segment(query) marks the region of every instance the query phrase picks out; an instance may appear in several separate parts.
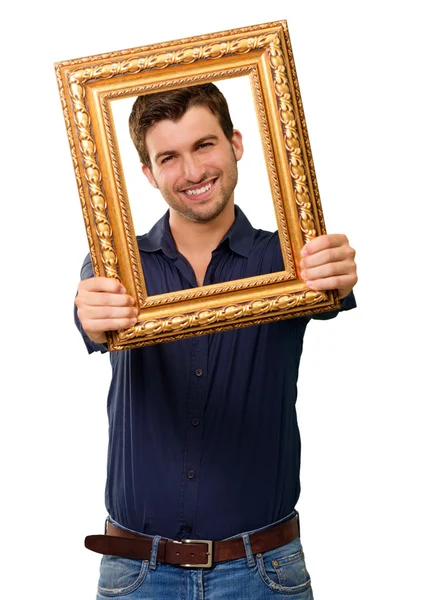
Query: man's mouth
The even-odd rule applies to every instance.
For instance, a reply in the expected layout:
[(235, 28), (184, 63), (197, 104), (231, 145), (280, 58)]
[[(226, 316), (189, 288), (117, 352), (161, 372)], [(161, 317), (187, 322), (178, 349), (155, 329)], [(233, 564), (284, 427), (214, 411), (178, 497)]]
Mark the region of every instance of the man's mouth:
[(203, 199), (208, 197), (213, 189), (217, 179), (216, 178), (206, 183), (191, 187), (181, 191), (181, 193), (194, 199)]

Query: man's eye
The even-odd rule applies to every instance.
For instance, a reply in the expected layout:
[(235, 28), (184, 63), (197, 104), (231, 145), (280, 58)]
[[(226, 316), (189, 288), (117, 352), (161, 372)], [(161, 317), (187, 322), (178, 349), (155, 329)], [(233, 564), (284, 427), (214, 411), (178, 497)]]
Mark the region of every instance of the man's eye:
[(170, 161), (170, 160), (175, 157), (173, 155), (169, 155), (162, 159), (161, 164), (163, 164)]
[(201, 144), (197, 147), (199, 148), (203, 148), (213, 145), (209, 142), (206, 142)]

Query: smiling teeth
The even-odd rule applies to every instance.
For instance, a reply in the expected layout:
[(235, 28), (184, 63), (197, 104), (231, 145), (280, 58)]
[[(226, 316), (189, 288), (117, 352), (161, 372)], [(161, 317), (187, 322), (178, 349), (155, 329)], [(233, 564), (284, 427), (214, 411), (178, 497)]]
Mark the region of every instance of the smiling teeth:
[(199, 189), (195, 190), (186, 190), (185, 193), (189, 195), (199, 195), (206, 192), (207, 191), (212, 188), (212, 182)]

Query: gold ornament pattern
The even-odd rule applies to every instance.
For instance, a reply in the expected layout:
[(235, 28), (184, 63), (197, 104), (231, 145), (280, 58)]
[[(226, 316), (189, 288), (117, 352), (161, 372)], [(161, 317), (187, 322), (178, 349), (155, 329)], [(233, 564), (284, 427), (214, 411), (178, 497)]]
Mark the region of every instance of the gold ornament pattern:
[(202, 46), (197, 45), (190, 47), (186, 47), (168, 52), (144, 56), (140, 56), (130, 59), (97, 65), (74, 70), (69, 73), (69, 85), (82, 85), (90, 81), (126, 75), (136, 75), (143, 71), (161, 69), (178, 65), (186, 65), (200, 60), (221, 58), (235, 54), (241, 54), (261, 49), (269, 45), (275, 36), (274, 32), (260, 36), (241, 38), (209, 44)]
[[(255, 96), (258, 107), (258, 116), (261, 123), (261, 128), (262, 138), (266, 156), (266, 160), (270, 176), (270, 181), (274, 202), (278, 208), (276, 215), (278, 220), (281, 248), (290, 248), (290, 241), (287, 227), (284, 206), (280, 192), (279, 181), (276, 168), (268, 126), (259, 77), (256, 68), (252, 73), (252, 86), (255, 91)], [(287, 252), (284, 258), (285, 268), (290, 274), (292, 278), (295, 274), (295, 267), (291, 251)], [(282, 219), (280, 215), (284, 215)]]
[(70, 77), (69, 82), (69, 89), (73, 107), (75, 124), (78, 130), (79, 148), (83, 162), (85, 175), (90, 195), (90, 202), (95, 223), (97, 237), (100, 247), (102, 260), (106, 276), (120, 280), (117, 268), (118, 262), (112, 239), (112, 230), (107, 212), (107, 204), (101, 181), (101, 172), (97, 162), (96, 147), (91, 132), (91, 120), (85, 102), (85, 91), (83, 85), (78, 81)]
[[(217, 327), (213, 327), (213, 330), (203, 329), (195, 330), (188, 333), (186, 332), (178, 334), (167, 335), (161, 339), (161, 342), (171, 342), (176, 341), (190, 337), (206, 335), (213, 333), (219, 333), (233, 329), (238, 329), (250, 326), (255, 326), (270, 323), (276, 320), (275, 316), (271, 315), (245, 322), (232, 323)], [(139, 347), (149, 346), (157, 343), (157, 339), (153, 338), (149, 339), (145, 338), (141, 340), (138, 337), (124, 345), (112, 342), (111, 351), (121, 351)], [(278, 316), (278, 320), (286, 320), (290, 318), (304, 318), (314, 314), (319, 314), (328, 311), (328, 308), (314, 308), (313, 311), (304, 310), (290, 313), (285, 313)], [(111, 342), (114, 334), (110, 334)]]
[[(92, 207), (101, 248), (103, 265), (107, 276), (119, 279), (117, 268), (117, 258), (111, 239), (112, 233), (107, 216), (107, 205), (101, 184), (101, 174), (97, 163), (95, 146), (90, 129), (90, 117), (85, 101), (84, 84), (92, 80), (106, 79), (129, 74), (133, 75), (147, 70), (160, 69), (179, 64), (188, 64), (202, 59), (219, 58), (234, 54), (246, 53), (266, 47), (270, 55), (270, 64), (274, 75), (275, 92), (279, 100), (279, 112), (283, 127), (295, 193), (296, 202), (299, 208), (300, 227), (306, 242), (317, 236), (302, 156), (294, 111), (279, 36), (274, 32), (257, 36), (250, 36), (202, 46), (197, 45), (167, 52), (89, 66), (69, 71), (68, 82), (74, 109), (74, 116), (80, 139), (80, 146), (84, 161), (86, 178), (89, 185)], [(138, 286), (138, 296), (143, 294)], [(134, 247), (129, 251), (134, 253)]]
[(322, 208), (318, 186), (312, 154), (307, 128), (300, 91), (291, 43), (288, 30), (287, 24), (283, 23), (283, 33), (287, 51), (297, 103), (299, 115), (300, 115), (300, 124), (303, 136), (308, 163), (311, 176), (312, 184), (314, 195), (315, 203), (321, 228), (320, 234), (325, 234), (326, 232)]
[(124, 179), (122, 175), (122, 166), (120, 163), (118, 146), (115, 131), (111, 123), (111, 118), (107, 98), (101, 98), (101, 103), (104, 117), (104, 121), (111, 161), (118, 193), (120, 213), (125, 231), (129, 256), (133, 269), (137, 298), (139, 306), (143, 302), (143, 298), (147, 295), (143, 276), (139, 268), (140, 260), (139, 251), (136, 242), (135, 234), (129, 204), (125, 201), (126, 195), (124, 188)]
[(279, 113), (283, 128), (285, 147), (288, 157), (296, 202), (298, 209), (301, 230), (304, 236), (305, 243), (316, 237), (317, 233), (312, 208), (305, 166), (302, 156), (300, 138), (297, 128), (295, 111), (290, 90), (290, 85), (281, 44), (281, 40), (277, 35), (270, 44), (268, 50), (270, 57), (270, 64), (274, 78), (275, 90), (278, 99)]
[(327, 299), (327, 295), (323, 292), (309, 290), (300, 294), (286, 294), (267, 299), (261, 299), (239, 304), (232, 304), (216, 309), (204, 309), (191, 314), (179, 315), (169, 318), (149, 320), (137, 324), (127, 330), (118, 333), (118, 341), (123, 342), (135, 338), (146, 338), (169, 332), (173, 333), (200, 327), (206, 327), (219, 322), (229, 322), (254, 317), (260, 317), (271, 312), (294, 309), (300, 306), (311, 305)]
[[(105, 130), (113, 168), (120, 208), (127, 239), (129, 243), (129, 252), (134, 272), (138, 274), (137, 266), (139, 258), (138, 246), (135, 250), (133, 242), (134, 228), (129, 213), (129, 208), (126, 194), (124, 191), (122, 166), (118, 158), (116, 136), (110, 117), (109, 101), (125, 96), (141, 95), (147, 92), (156, 92), (170, 87), (194, 85), (224, 78), (250, 75), (255, 91), (255, 96), (258, 102), (267, 163), (271, 173), (271, 187), (274, 199), (278, 206), (279, 214), (284, 214), (284, 209), (278, 183), (278, 178), (269, 135), (258, 75), (256, 67), (248, 67), (215, 72), (209, 76), (204, 75), (184, 78), (159, 83), (132, 87), (124, 92), (120, 91), (103, 94), (100, 100), (104, 117)], [(190, 298), (199, 298), (225, 292), (253, 288), (264, 284), (260, 282), (251, 280), (236, 284), (231, 282), (227, 287), (220, 286), (215, 289), (209, 285), (207, 289), (194, 290), (183, 295), (173, 296), (168, 293), (166, 298), (149, 298), (148, 305), (153, 306), (165, 304), (176, 300), (180, 301)], [(285, 261), (285, 271), (266, 278), (267, 284), (272, 284), (287, 281), (293, 279), (295, 275), (295, 268), (291, 252), (286, 254)], [(286, 223), (286, 219), (279, 219), (279, 231), (285, 242), (285, 247), (289, 247), (289, 237)], [(144, 281), (137, 277), (136, 282), (137, 295), (140, 303), (146, 294)]]
[(69, 113), (66, 102), (64, 90), (59, 68), (56, 68), (56, 76), (58, 84), (61, 103), (65, 121), (66, 130), (70, 147), (72, 160), (77, 183), (78, 192), (82, 209), (84, 222), (87, 236), (94, 275), (98, 276), (100, 273), (96, 256), (92, 232), (87, 210), (87, 206), (82, 183), (75, 147), (74, 139), (72, 134), (71, 121), (70, 123)]
[(276, 21), (268, 23), (252, 26), (248, 26), (236, 29), (195, 36), (196, 37), (183, 38), (167, 42), (164, 42), (117, 51), (94, 55), (86, 57), (63, 61), (60, 62), (60, 66), (67, 67), (102, 60), (109, 60), (113, 58), (117, 58), (133, 54), (138, 55), (147, 51), (150, 52), (174, 46), (181, 46), (195, 42), (198, 43), (204, 41), (210, 42), (211, 40), (237, 35), (271, 29), (280, 29), (285, 22), (280, 21)]
[(83, 162), (90, 195), (90, 201), (95, 221), (97, 235), (99, 240), (103, 265), (105, 270), (105, 275), (120, 280), (117, 268), (118, 264), (117, 257), (112, 240), (112, 231), (107, 214), (107, 204), (101, 183), (101, 175), (96, 156), (96, 148), (91, 132), (91, 122), (89, 112), (86, 105), (84, 84), (92, 80), (106, 79), (129, 74), (134, 75), (146, 70), (163, 69), (172, 65), (192, 63), (201, 59), (220, 58), (227, 55), (245, 53), (265, 47), (274, 37), (276, 33), (269, 33), (262, 36), (243, 38), (201, 46), (188, 47), (173, 51), (141, 57), (86, 67), (73, 70), (68, 73), (68, 86), (73, 107), (75, 124), (77, 128)]
[[(95, 275), (102, 274), (120, 280), (121, 271), (130, 277), (138, 302), (140, 320), (133, 328), (108, 335), (110, 350), (118, 350), (251, 325), (338, 308), (338, 302), (332, 291), (328, 294), (291, 286), (283, 293), (281, 285), (298, 279), (295, 262), (300, 242), (306, 243), (325, 229), (314, 168), (286, 22), (282, 21), (100, 55), (60, 63), (56, 69), (61, 99)], [(156, 89), (238, 76), (243, 73), (250, 75), (276, 213), (281, 246), (284, 250), (285, 272), (147, 298), (129, 204), (127, 199), (119, 152), (111, 119), (109, 99), (133, 95), (139, 88), (141, 93)], [(113, 232), (95, 140), (100, 144), (106, 143), (110, 161), (104, 175), (114, 178), (117, 200), (110, 198), (113, 221), (119, 229)], [(283, 143), (279, 158), (284, 164), (284, 170), (274, 159), (275, 152), (268, 127), (269, 114), (265, 108), (263, 94), (268, 101), (276, 102)], [(224, 306), (208, 305), (208, 297), (245, 291), (244, 295), (237, 296)], [(148, 318), (146, 310), (170, 304), (169, 311), (160, 310), (164, 316)], [(166, 70), (168, 78), (161, 76), (157, 84), (149, 74), (143, 86), (141, 75)], [(86, 96), (86, 87), (100, 103), (91, 114)], [(125, 263), (120, 267), (113, 234), (118, 238), (118, 247), (131, 264), (131, 268)], [(194, 304), (184, 313), (183, 301), (202, 299), (199, 310), (193, 311)], [(258, 65), (267, 56), (265, 82), (259, 76)], [(296, 237), (291, 240), (286, 220), (296, 229)], [(98, 118), (103, 118), (104, 134), (99, 136)], [(219, 68), (204, 70), (206, 60), (213, 64)], [(248, 288), (265, 288), (260, 292), (250, 295)], [(130, 84), (124, 89), (120, 83), (126, 75)], [(289, 215), (285, 214), (285, 203), (289, 200)], [(117, 84), (110, 84), (106, 83), (116, 78)]]

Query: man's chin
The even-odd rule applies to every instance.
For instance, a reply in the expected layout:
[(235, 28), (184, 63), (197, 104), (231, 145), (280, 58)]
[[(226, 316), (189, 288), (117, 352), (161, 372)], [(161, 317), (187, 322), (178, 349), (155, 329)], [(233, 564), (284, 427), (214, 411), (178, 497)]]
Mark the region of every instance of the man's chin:
[(192, 222), (201, 223), (205, 223), (210, 222), (214, 220), (221, 215), (224, 210), (228, 204), (228, 201), (227, 201), (217, 206), (212, 207), (206, 206), (201, 206), (190, 208), (186, 207), (176, 211), (184, 218)]

